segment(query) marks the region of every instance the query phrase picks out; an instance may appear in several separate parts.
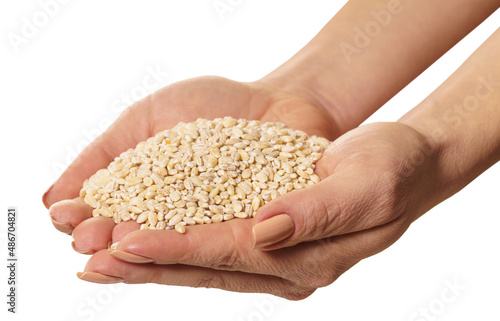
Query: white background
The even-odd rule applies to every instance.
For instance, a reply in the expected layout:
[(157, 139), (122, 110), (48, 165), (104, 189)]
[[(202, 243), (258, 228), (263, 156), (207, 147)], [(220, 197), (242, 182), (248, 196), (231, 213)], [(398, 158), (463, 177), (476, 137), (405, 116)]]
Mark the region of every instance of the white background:
[[(17, 206), (19, 211), (18, 229), (19, 285), (17, 315), (7, 314), (7, 271), (3, 262), (0, 275), (0, 320), (38, 320), (41, 316), (56, 320), (184, 319), (214, 320), (426, 320), (410, 317), (422, 308), (429, 308), (437, 314), (427, 320), (500, 320), (500, 263), (498, 259), (500, 245), (499, 163), (451, 199), (436, 207), (415, 223), (397, 243), (382, 253), (361, 262), (332, 285), (299, 302), (283, 301), (273, 302), (270, 295), (229, 293), (225, 291), (153, 285), (97, 285), (78, 280), (75, 274), (84, 268), (87, 257), (76, 253), (70, 247), (71, 238), (54, 230), (41, 200), (42, 194), (79, 150), (111, 120), (117, 117), (126, 96), (139, 97), (169, 83), (194, 76), (212, 74), (245, 81), (254, 80), (266, 74), (301, 48), (347, 1), (229, 1), (233, 8), (221, 17), (213, 7), (214, 0), (180, 1), (70, 1), (59, 5), (47, 21), (43, 21), (44, 12), (38, 1), (4, 1), (0, 4), (1, 196), (0, 212), (6, 213), (8, 206)], [(368, 121), (394, 121), (424, 98), (453, 72), (500, 24), (500, 10), (490, 18), (373, 116)], [(18, 48), (9, 41), (10, 34), (22, 35), (23, 26), (35, 18), (39, 19), (37, 27)], [(151, 69), (159, 69), (161, 76), (155, 87), (145, 91), (141, 84)], [(440, 294), (456, 281), (461, 285), (451, 301), (443, 302)], [(2, 214), (0, 258), (6, 259), (6, 217)], [(89, 304), (93, 299), (98, 303), (95, 309)]]

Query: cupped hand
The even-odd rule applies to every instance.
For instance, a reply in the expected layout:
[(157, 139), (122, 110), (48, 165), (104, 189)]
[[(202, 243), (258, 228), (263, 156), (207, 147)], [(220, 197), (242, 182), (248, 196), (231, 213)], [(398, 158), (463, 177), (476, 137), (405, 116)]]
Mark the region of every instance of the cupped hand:
[(91, 254), (108, 247), (109, 243), (117, 241), (130, 232), (138, 229), (138, 224), (131, 222), (116, 224), (110, 218), (92, 217), (90, 207), (84, 203), (78, 195), (84, 181), (98, 170), (106, 167), (119, 154), (160, 131), (170, 128), (181, 121), (187, 122), (202, 118), (210, 119), (227, 116), (273, 122), (278, 121), (285, 123), (289, 127), (333, 139), (340, 135), (339, 122), (332, 117), (332, 111), (321, 106), (311, 99), (287, 90), (283, 90), (261, 82), (243, 83), (217, 77), (200, 77), (172, 84), (139, 101), (125, 110), (110, 128), (89, 145), (47, 191), (42, 200), (49, 211), (53, 224), (57, 229), (74, 237), (73, 248), (80, 253)]
[[(334, 141), (317, 164), (316, 171), (322, 180), (313, 186), (286, 194), (261, 208), (254, 220), (234, 220), (219, 224), (191, 226), (185, 234), (179, 234), (174, 231), (137, 230), (129, 221), (120, 232), (120, 224), (101, 241), (103, 245), (111, 240), (119, 242), (115, 250), (98, 250), (89, 260), (81, 277), (89, 281), (102, 282), (153, 283), (201, 287), (214, 287), (234, 291), (270, 293), (290, 299), (301, 299), (310, 295), (317, 288), (330, 284), (356, 263), (386, 248), (398, 239), (416, 218), (432, 207), (436, 173), (435, 157), (427, 152), (428, 145), (425, 137), (406, 125), (398, 123), (382, 123), (363, 126), (351, 131)], [(276, 243), (255, 250), (252, 227), (285, 213), (293, 227), (292, 234)]]

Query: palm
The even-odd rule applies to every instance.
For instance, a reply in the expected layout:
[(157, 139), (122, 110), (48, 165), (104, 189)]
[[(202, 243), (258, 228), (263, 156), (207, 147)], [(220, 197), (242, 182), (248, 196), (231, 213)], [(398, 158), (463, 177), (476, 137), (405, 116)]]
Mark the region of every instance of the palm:
[(192, 121), (198, 118), (204, 118), (211, 119), (219, 117), (230, 116), (237, 118), (258, 119), (263, 121), (282, 122), (292, 128), (303, 130), (309, 133), (332, 138), (340, 134), (333, 122), (329, 121), (328, 117), (320, 108), (301, 98), (290, 94), (276, 92), (254, 83), (242, 83), (218, 77), (201, 77), (180, 82), (164, 88), (153, 95), (149, 106), (144, 106), (150, 111), (152, 120), (150, 136), (157, 132), (171, 127), (180, 121)]

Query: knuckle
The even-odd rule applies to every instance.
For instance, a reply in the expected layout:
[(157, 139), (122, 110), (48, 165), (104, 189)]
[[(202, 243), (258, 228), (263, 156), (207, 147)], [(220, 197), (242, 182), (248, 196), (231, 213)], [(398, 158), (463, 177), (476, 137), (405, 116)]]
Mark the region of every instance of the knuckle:
[(226, 283), (223, 277), (218, 273), (209, 273), (211, 274), (206, 274), (202, 276), (196, 280), (195, 281), (193, 285), (194, 287), (213, 288), (226, 289)]
[[(329, 195), (317, 195), (312, 201), (311, 203), (307, 202), (306, 203), (308, 207), (303, 210), (306, 215), (300, 215), (304, 218), (300, 228), (299, 234), (308, 240), (313, 240), (322, 237), (328, 236), (332, 233), (332, 228), (342, 223), (343, 218), (341, 214), (342, 212), (339, 204), (335, 198)], [(330, 191), (325, 191), (326, 193)]]
[(224, 254), (220, 256), (217, 260), (213, 262), (213, 266), (211, 267), (223, 270), (239, 270), (242, 265), (239, 253), (236, 249), (231, 249), (231, 250)]
[(324, 236), (328, 236), (332, 233), (332, 228), (341, 224), (342, 224), (345, 219), (342, 209), (338, 200), (334, 197), (328, 195), (322, 198), (321, 206), (324, 214), (319, 216), (323, 216), (323, 221), (321, 227), (322, 229), (321, 234), (324, 238)]
[(122, 270), (119, 265), (113, 264), (115, 259), (108, 254), (107, 250), (103, 249), (98, 251), (90, 257), (85, 267), (85, 271), (90, 271), (97, 272), (105, 274), (114, 275), (120, 275), (125, 278), (129, 277), (124, 273), (127, 271)]
[(221, 253), (213, 263), (211, 267), (221, 270), (227, 270), (231, 271), (240, 270), (244, 267), (244, 263), (242, 257), (242, 252), (237, 244), (239, 244), (238, 240), (241, 239), (233, 229), (231, 229), (231, 242), (229, 246)]

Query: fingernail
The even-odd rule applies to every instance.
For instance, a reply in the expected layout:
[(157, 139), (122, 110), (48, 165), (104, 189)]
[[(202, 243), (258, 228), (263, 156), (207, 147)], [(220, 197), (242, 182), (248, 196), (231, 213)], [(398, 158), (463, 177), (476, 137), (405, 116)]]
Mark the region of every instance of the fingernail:
[(110, 276), (95, 272), (77, 272), (77, 277), (81, 279), (86, 281), (95, 283), (108, 284), (124, 282), (122, 278)]
[(69, 235), (71, 235), (72, 232), (74, 228), (68, 223), (63, 223), (55, 221), (51, 215), (51, 220), (55, 228), (60, 231)]
[(255, 225), (252, 230), (253, 234), (253, 248), (260, 248), (268, 246), (276, 243), (283, 240), (292, 234), (294, 230), (294, 225), (293, 221), (289, 215), (285, 214), (281, 214), (272, 217), (261, 222)]
[(93, 250), (89, 250), (85, 251), (77, 249), (75, 246), (75, 242), (73, 240), (71, 243), (72, 248), (77, 252), (81, 254), (86, 254), (88, 255), (93, 254), (96, 252)]
[(107, 252), (114, 257), (123, 261), (131, 263), (151, 263), (154, 261), (153, 259), (122, 251), (111, 248), (110, 247), (107, 251)]
[(48, 210), (50, 206), (47, 202), (47, 196), (52, 188), (53, 186), (52, 184), (45, 192), (42, 197), (42, 201), (44, 205)]

